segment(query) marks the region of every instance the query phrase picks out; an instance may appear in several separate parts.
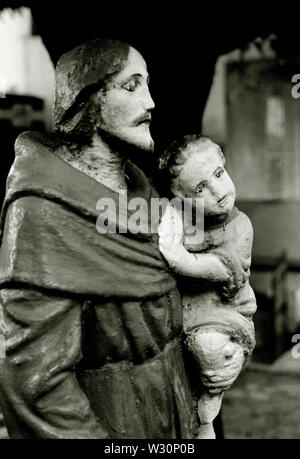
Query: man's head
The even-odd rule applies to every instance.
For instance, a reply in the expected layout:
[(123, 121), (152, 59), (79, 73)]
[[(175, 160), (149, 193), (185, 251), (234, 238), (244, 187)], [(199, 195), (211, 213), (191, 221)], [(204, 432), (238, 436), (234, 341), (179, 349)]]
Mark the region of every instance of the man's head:
[(153, 151), (153, 142), (149, 128), (154, 104), (150, 94), (148, 85), (149, 79), (146, 64), (140, 53), (127, 44), (116, 40), (97, 39), (85, 43), (68, 52), (61, 57), (56, 68), (56, 90), (54, 108), (54, 117), (56, 130), (62, 133), (84, 138), (90, 140), (96, 134), (103, 138), (108, 142), (117, 140), (141, 149)]
[(234, 184), (225, 169), (225, 160), (221, 148), (208, 137), (200, 135), (187, 135), (181, 139), (172, 143), (171, 145), (161, 158), (159, 168), (167, 172), (169, 180), (169, 185), (173, 194), (181, 198), (204, 198), (204, 214), (208, 216), (224, 215), (230, 213), (234, 205), (236, 194)]

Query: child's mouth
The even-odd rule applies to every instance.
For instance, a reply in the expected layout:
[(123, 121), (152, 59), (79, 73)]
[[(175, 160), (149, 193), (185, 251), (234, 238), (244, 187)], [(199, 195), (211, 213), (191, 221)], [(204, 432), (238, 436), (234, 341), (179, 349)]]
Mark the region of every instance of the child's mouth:
[(227, 204), (228, 198), (227, 194), (226, 196), (225, 196), (218, 201), (218, 205), (221, 207), (223, 207)]

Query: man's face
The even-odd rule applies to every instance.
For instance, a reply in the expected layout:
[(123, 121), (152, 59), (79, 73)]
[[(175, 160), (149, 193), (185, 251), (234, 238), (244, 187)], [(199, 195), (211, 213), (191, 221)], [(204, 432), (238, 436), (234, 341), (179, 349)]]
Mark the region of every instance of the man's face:
[(187, 146), (192, 150), (181, 171), (179, 176), (180, 188), (180, 195), (185, 197), (200, 198), (204, 198), (204, 215), (210, 216), (228, 214), (233, 208), (236, 194), (234, 185), (224, 167), (223, 161), (218, 151), (217, 145), (213, 144), (201, 152), (197, 152), (197, 143)]
[(148, 151), (153, 151), (154, 143), (150, 133), (151, 112), (155, 106), (150, 94), (148, 85), (149, 79), (146, 64), (143, 58), (134, 48), (130, 48), (127, 61), (124, 67), (109, 83), (105, 91), (100, 95), (101, 111), (101, 119), (97, 120), (97, 127), (109, 135), (136, 147)]

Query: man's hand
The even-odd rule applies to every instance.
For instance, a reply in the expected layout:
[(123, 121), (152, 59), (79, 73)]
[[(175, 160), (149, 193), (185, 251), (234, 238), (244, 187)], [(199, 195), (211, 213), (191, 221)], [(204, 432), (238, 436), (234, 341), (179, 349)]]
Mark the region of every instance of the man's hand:
[(238, 343), (232, 342), (231, 341), (225, 345), (222, 352), (220, 352), (221, 358), (219, 364), (220, 364), (219, 368), (201, 371), (201, 378), (202, 382), (209, 394), (213, 395), (229, 389), (237, 378), (241, 371), (245, 360), (243, 349)]
[(158, 227), (159, 247), (161, 252), (172, 267), (172, 264), (178, 260), (185, 250), (183, 243), (184, 230), (183, 229), (183, 223), (181, 217), (177, 211), (174, 206), (168, 205)]

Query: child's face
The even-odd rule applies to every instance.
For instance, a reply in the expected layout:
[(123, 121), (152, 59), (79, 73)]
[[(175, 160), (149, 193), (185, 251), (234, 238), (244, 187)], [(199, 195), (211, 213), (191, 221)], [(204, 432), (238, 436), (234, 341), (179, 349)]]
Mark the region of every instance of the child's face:
[(236, 194), (233, 182), (224, 168), (223, 162), (216, 145), (212, 144), (204, 150), (200, 152), (197, 151), (197, 143), (187, 147), (192, 148), (192, 152), (184, 164), (179, 177), (180, 188), (179, 193), (182, 197), (204, 198), (204, 215), (221, 215), (230, 213), (234, 205)]

